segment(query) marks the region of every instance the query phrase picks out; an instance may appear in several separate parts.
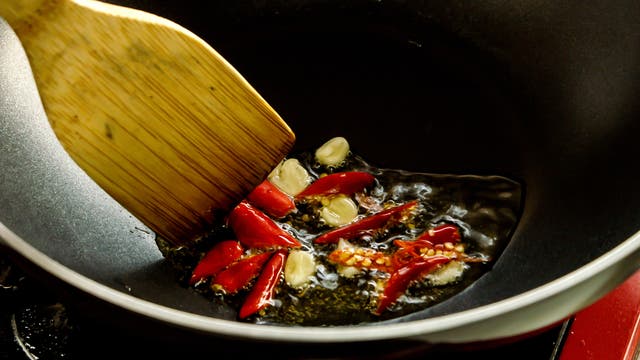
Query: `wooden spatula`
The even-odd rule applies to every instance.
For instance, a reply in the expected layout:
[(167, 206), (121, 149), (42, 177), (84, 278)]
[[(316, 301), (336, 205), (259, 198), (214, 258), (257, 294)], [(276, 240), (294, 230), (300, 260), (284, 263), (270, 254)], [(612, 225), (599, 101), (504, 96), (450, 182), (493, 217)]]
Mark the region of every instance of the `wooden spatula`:
[(89, 0), (0, 0), (0, 14), (14, 29), (27, 53), (49, 121), (62, 144), (76, 162), (102, 187), (134, 215), (163, 237), (175, 244), (185, 244), (202, 235), (214, 220), (218, 210), (226, 211), (264, 179), (292, 148), (295, 139), (291, 129), (238, 72), (204, 41), (173, 22), (144, 12)]

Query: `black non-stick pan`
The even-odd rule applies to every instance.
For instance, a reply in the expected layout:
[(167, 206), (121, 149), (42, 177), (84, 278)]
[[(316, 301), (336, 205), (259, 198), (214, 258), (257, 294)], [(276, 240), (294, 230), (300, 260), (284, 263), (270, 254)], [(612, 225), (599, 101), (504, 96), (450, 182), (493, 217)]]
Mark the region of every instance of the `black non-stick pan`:
[(283, 343), (336, 343), (407, 339), (439, 343), (457, 343), (496, 339), (522, 334), (556, 323), (601, 297), (637, 269), (640, 243), (640, 192), (637, 188), (640, 129), (640, 4), (636, 1), (358, 1), (227, 1), (192, 1), (113, 1), (170, 18), (203, 38), (231, 62), (283, 117), (297, 135), (297, 149), (311, 148), (334, 136), (346, 136), (358, 153), (376, 166), (439, 174), (501, 175), (523, 185), (522, 212), (509, 242), (491, 270), (464, 291), (428, 309), (385, 322), (357, 326), (315, 327), (266, 326), (237, 322), (231, 309), (217, 306), (175, 282), (175, 275), (158, 250), (152, 232), (100, 189), (65, 153), (49, 126), (20, 43), (6, 23), (0, 25), (0, 238), (30, 267), (49, 281), (64, 284), (126, 316), (143, 318), (179, 331), (215, 337)]

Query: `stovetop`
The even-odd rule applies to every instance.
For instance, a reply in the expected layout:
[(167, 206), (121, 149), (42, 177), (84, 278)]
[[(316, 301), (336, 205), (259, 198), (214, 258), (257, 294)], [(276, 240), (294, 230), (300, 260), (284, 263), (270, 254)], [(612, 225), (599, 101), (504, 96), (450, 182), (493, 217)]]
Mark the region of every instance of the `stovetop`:
[[(108, 325), (90, 320), (78, 309), (61, 301), (57, 295), (43, 288), (37, 281), (26, 274), (7, 256), (0, 252), (0, 359), (47, 359), (130, 358), (142, 356), (146, 358), (175, 358), (197, 357), (199, 350), (173, 348), (153, 338), (147, 338), (142, 334), (126, 334)], [(529, 336), (521, 340), (504, 344), (490, 344), (462, 350), (454, 347), (414, 346), (385, 353), (383, 350), (377, 358), (382, 359), (468, 359), (470, 355), (496, 360), (520, 358), (523, 354), (532, 359), (557, 359), (569, 321), (538, 334)], [(233, 357), (237, 354), (232, 350), (220, 346), (220, 357)], [(334, 354), (319, 354), (317, 358), (343, 359), (343, 355), (338, 351)], [(281, 358), (304, 358), (290, 353)], [(360, 357), (345, 351), (346, 357), (354, 359)], [(278, 357), (276, 353), (267, 357)]]

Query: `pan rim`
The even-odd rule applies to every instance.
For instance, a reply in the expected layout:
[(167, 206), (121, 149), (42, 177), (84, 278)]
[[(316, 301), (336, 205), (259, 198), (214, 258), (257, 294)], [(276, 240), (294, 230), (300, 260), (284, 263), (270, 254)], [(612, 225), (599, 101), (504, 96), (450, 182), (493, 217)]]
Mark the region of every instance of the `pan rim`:
[(150, 302), (111, 288), (79, 273), (52, 259), (31, 245), (0, 222), (0, 240), (42, 269), (71, 285), (97, 298), (137, 314), (185, 328), (202, 331), (215, 335), (231, 336), (248, 339), (274, 341), (323, 343), (334, 342), (350, 342), (394, 339), (428, 335), (449, 330), (515, 311), (560, 293), (583, 282), (596, 274), (612, 266), (617, 262), (640, 248), (640, 231), (634, 234), (614, 248), (587, 264), (555, 280), (520, 294), (486, 305), (456, 313), (411, 322), (368, 326), (330, 327), (287, 327), (260, 325), (230, 321), (191, 313)]

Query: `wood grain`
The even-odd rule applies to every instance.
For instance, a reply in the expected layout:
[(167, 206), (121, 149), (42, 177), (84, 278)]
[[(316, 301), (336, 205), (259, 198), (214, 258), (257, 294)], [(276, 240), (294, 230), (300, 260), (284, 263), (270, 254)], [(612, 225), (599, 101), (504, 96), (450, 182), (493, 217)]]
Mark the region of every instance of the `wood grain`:
[(213, 221), (217, 210), (227, 210), (244, 196), (267, 175), (290, 150), (294, 142), (294, 135), (289, 127), (253, 88), (208, 44), (177, 24), (144, 12), (93, 1), (79, 0), (2, 0), (0, 4), (0, 13), (13, 27), (27, 52), (48, 118), (58, 138), (74, 160), (103, 188), (133, 214), (166, 239), (176, 244), (187, 243), (202, 235)]

